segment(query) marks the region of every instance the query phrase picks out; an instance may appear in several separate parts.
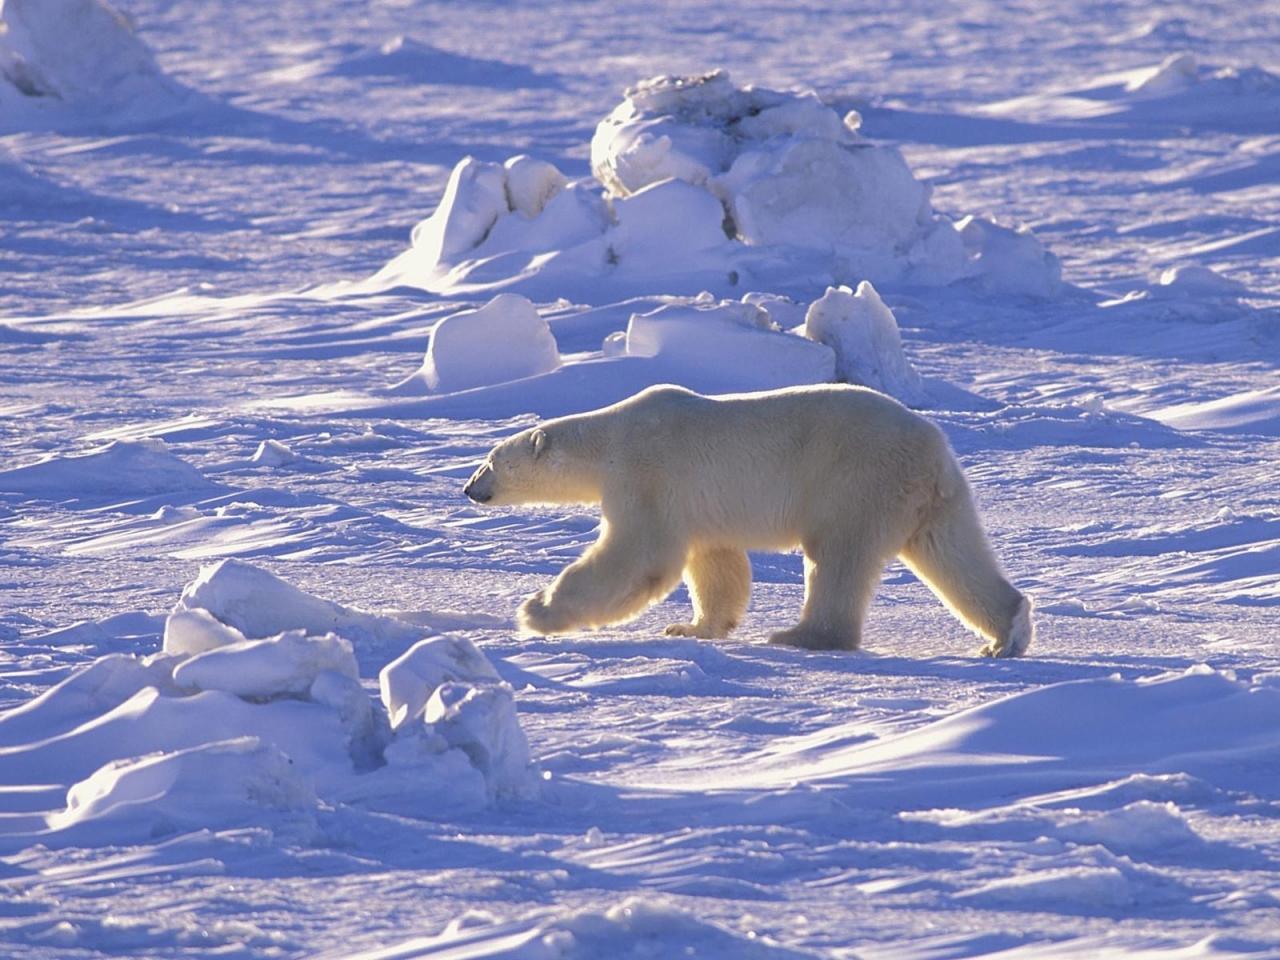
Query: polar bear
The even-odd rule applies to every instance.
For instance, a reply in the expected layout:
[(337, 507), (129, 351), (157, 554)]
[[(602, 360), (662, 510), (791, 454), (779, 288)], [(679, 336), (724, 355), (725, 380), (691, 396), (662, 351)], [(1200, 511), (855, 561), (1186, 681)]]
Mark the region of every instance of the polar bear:
[(498, 444), (466, 484), (464, 493), (478, 504), (601, 504), (600, 538), (548, 586), (525, 600), (518, 613), (522, 629), (543, 636), (625, 621), (667, 595), (684, 576), (692, 600), (693, 620), (666, 628), (669, 635), (722, 638), (737, 626), (747, 608), (750, 586), (749, 550), (804, 550), (805, 600), (798, 624), (771, 635), (769, 642), (812, 649), (856, 649), (865, 615), (886, 563), (898, 555), (961, 621), (986, 639), (983, 656), (1021, 656), (1033, 639), (1030, 601), (1008, 582), (989, 545), (965, 478), (940, 428), (886, 395), (859, 386), (827, 385), (710, 397), (673, 385), (654, 386), (606, 408), (543, 422)]

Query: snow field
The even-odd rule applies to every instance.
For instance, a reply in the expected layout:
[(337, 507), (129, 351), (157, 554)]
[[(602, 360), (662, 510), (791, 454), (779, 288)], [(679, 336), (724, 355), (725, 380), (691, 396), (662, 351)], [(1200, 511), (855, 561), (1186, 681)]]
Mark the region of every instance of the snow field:
[[(464, 15), (436, 4), (125, 4), (137, 31), (67, 28), (99, 4), (5, 2), (0, 62), (0, 390), (0, 954), (27, 957), (383, 956), (955, 958), (1269, 956), (1278, 948), (1274, 633), (1280, 539), (1272, 478), (1276, 449), (1276, 17), (1230, 4), (883, 7), (848, 16), (812, 5), (471, 4)], [(458, 489), (491, 444), (542, 417), (594, 408), (666, 379), (713, 391), (837, 376), (861, 378), (928, 410), (957, 449), (1009, 573), (1039, 601), (1036, 655), (1016, 663), (976, 663), (963, 630), (903, 568), (890, 566), (874, 604), (864, 653), (800, 656), (759, 642), (800, 610), (804, 573), (798, 556), (755, 554), (752, 604), (735, 638), (716, 645), (659, 636), (689, 611), (683, 589), (631, 625), (585, 637), (515, 638), (510, 613), (597, 536), (590, 510), (476, 511)], [(47, 81), (77, 79), (65, 99), (17, 91), (14, 51)], [(424, 349), (459, 381), (426, 384)], [(116, 83), (104, 52), (145, 79)], [(133, 56), (140, 38), (159, 74)]]

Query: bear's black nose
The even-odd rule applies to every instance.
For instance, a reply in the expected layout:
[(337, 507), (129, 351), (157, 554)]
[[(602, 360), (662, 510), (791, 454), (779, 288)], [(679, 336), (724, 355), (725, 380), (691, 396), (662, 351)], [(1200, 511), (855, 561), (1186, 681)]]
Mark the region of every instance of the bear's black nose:
[(464, 487), (464, 494), (475, 502), (480, 503), (484, 503), (491, 499), (491, 493), (477, 490), (475, 481), (473, 480)]

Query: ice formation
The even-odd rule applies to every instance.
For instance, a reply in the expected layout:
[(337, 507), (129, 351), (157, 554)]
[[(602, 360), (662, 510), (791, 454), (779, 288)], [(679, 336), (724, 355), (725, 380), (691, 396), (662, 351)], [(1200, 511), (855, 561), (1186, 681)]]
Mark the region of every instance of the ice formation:
[(185, 94), (181, 87), (164, 76), (147, 47), (137, 37), (129, 20), (104, 0), (6, 0), (0, 7), (0, 125), (20, 128), (32, 122), (73, 118), (102, 121), (104, 114), (147, 115), (170, 112), (180, 106)]
[(888, 394), (908, 404), (919, 405), (925, 401), (923, 381), (904, 355), (896, 318), (869, 282), (863, 281), (855, 292), (846, 287), (828, 288), (824, 296), (810, 305), (805, 318), (803, 335), (834, 350), (837, 378), (845, 382), (864, 385)]
[[(93, 662), (26, 705), (0, 715), (0, 744), (9, 759), (10, 776), (66, 786), (65, 807), (11, 819), (0, 827), (0, 835), (40, 836), (44, 842), (104, 843), (182, 830), (243, 823), (307, 826), (319, 800), (423, 812), (474, 807), (500, 796), (531, 790), (529, 750), (516, 714), (513, 691), (471, 641), (442, 637), (424, 639), (381, 671), (381, 704), (362, 688), (352, 640), (326, 627), (363, 635), (422, 635), (407, 624), (349, 610), (309, 595), (248, 564), (228, 561), (201, 572), (166, 625), (165, 651), (143, 658), (113, 654)], [(221, 620), (231, 616), (243, 630)], [(0, 771), (0, 786), (11, 783)]]
[(798, 289), (865, 280), (938, 286), (975, 277), (992, 292), (1051, 297), (1061, 281), (1058, 262), (1031, 233), (968, 216), (957, 224), (932, 209), (929, 185), (917, 180), (897, 148), (862, 138), (856, 113), (842, 119), (814, 94), (735, 86), (723, 71), (700, 77), (653, 77), (628, 90), (623, 102), (599, 124), (590, 146), (595, 180), (568, 181), (554, 166), (521, 155), (503, 165), (465, 158), (455, 167), (438, 209), (413, 230), (412, 245), (369, 282), (375, 287), (408, 284), (452, 295), (512, 288), (547, 300), (562, 295), (591, 301), (604, 280), (612, 291), (737, 294), (746, 284)]
[(453, 314), (440, 320), (432, 330), (421, 369), (395, 388), (405, 393), (422, 387), (434, 393), (448, 393), (526, 378), (553, 371), (561, 365), (559, 350), (547, 324), (529, 299), (515, 294), (499, 294), (482, 307)]

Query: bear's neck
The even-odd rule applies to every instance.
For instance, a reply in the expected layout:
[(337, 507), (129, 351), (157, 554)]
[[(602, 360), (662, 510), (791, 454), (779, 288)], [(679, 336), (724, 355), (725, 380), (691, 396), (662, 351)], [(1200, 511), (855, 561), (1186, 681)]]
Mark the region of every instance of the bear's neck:
[(552, 444), (559, 448), (558, 455), (563, 458), (561, 462), (572, 467), (558, 472), (556, 493), (558, 502), (580, 504), (599, 504), (603, 499), (609, 450), (604, 433), (598, 425), (585, 418), (575, 416), (556, 420), (552, 434)]

